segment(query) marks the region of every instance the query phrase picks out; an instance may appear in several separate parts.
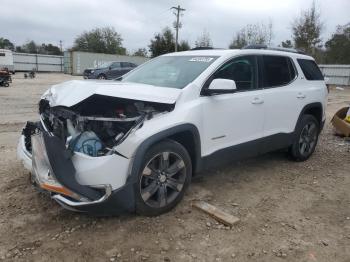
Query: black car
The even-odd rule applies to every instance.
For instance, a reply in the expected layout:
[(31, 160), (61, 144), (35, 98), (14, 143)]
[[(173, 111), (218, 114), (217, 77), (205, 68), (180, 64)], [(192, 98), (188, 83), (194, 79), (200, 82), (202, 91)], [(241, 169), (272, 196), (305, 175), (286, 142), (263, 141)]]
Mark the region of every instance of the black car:
[(113, 79), (121, 76), (135, 68), (137, 65), (133, 63), (127, 62), (108, 62), (97, 68), (93, 68), (85, 69), (83, 75), (84, 79)]

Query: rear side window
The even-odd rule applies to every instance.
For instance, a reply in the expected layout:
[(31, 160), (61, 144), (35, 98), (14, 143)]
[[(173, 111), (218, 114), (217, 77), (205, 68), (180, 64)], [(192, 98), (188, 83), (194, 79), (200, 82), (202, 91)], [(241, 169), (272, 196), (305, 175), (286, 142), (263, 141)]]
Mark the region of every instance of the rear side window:
[(263, 87), (267, 88), (272, 87), (276, 87), (286, 85), (295, 79), (296, 73), (294, 67), (290, 58), (281, 56), (263, 56), (262, 62), (263, 66)]
[(112, 63), (111, 67), (114, 68), (120, 68), (120, 62), (116, 62)]
[(320, 80), (324, 80), (322, 73), (315, 62), (313, 60), (301, 59), (297, 59), (298, 62), (307, 80), (313, 80), (315, 81)]

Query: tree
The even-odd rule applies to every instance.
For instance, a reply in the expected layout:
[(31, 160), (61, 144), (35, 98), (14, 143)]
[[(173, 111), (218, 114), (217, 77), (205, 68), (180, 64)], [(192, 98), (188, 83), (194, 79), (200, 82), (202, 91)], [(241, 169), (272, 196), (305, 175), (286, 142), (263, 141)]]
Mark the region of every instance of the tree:
[(272, 23), (271, 20), (268, 24), (260, 23), (252, 24), (248, 24), (235, 34), (229, 46), (230, 49), (239, 49), (243, 47), (248, 45), (259, 44), (263, 44), (270, 45), (273, 37), (273, 30)]
[(147, 52), (146, 48), (140, 48), (134, 52), (133, 55), (134, 56), (148, 57), (147, 56)]
[(172, 32), (169, 27), (167, 27), (163, 29), (162, 33), (157, 33), (151, 41), (150, 45), (149, 46), (149, 50), (151, 54), (151, 57), (155, 57), (157, 56), (175, 51), (175, 46), (174, 48), (175, 43), (174, 36)]
[(191, 49), (191, 48), (188, 42), (183, 40), (183, 41), (180, 42), (178, 46), (178, 51), (186, 51)]
[(39, 48), (36, 43), (32, 40), (30, 41), (29, 41), (21, 47), (24, 52), (27, 53), (36, 53), (34, 54), (38, 53), (39, 49)]
[(52, 43), (48, 44), (43, 43), (39, 48), (38, 46), (38, 53), (42, 54), (53, 55), (62, 55), (62, 53), (59, 47), (51, 44)]
[(285, 48), (293, 48), (293, 44), (292, 44), (291, 40), (285, 40), (287, 41), (282, 41), (281, 44), (282, 47)]
[(211, 40), (209, 32), (208, 33), (205, 29), (200, 36), (199, 36), (195, 42), (195, 46), (198, 47), (212, 47), (213, 45), (212, 40)]
[(96, 28), (92, 30), (84, 32), (75, 39), (74, 44), (72, 49), (78, 51), (83, 51), (101, 53), (126, 55), (126, 49), (122, 45), (123, 40), (120, 34), (117, 33), (113, 27), (105, 27), (103, 28)]
[(320, 12), (316, 8), (314, 1), (310, 9), (302, 12), (300, 16), (293, 21), (292, 27), (293, 39), (295, 47), (301, 49), (310, 54), (315, 54), (317, 48), (321, 48), (321, 40), (320, 36), (323, 28), (323, 25), (320, 18)]
[(338, 26), (336, 31), (329, 40), (325, 43), (326, 51), (326, 57), (325, 59), (327, 63), (342, 64), (350, 64), (350, 23), (346, 24), (348, 25), (342, 26)]
[(9, 40), (1, 37), (0, 40), (0, 49), (8, 49), (14, 51), (15, 47), (13, 43)]
[(31, 40), (21, 46), (16, 46), (15, 51), (16, 49), (16, 52), (28, 53), (54, 55), (62, 55), (62, 53), (59, 47), (54, 45), (50, 43), (48, 44), (42, 43), (41, 45), (37, 45), (33, 40)]

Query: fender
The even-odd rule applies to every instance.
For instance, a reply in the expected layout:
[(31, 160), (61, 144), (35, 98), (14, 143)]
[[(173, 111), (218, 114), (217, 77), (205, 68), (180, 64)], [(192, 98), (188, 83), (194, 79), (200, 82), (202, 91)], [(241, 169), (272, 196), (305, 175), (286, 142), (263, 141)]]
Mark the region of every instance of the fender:
[(178, 133), (186, 131), (190, 131), (194, 137), (195, 141), (194, 140), (195, 146), (195, 167), (194, 169), (197, 173), (201, 168), (201, 148), (200, 137), (199, 132), (196, 126), (188, 123), (189, 124), (182, 124), (165, 130), (153, 135), (142, 142), (138, 147), (135, 154), (130, 174), (127, 180), (127, 183), (133, 183), (137, 182), (137, 179), (143, 158), (146, 152), (153, 144)]
[[(319, 102), (313, 102), (315, 103), (311, 103), (304, 106), (300, 113), (297, 121), (295, 125), (294, 133), (295, 133), (297, 126), (303, 114), (304, 116), (305, 112), (311, 109), (316, 108), (321, 109), (322, 114), (323, 114), (323, 107), (321, 103)], [(319, 123), (320, 125), (321, 130), (323, 126), (322, 118), (322, 115), (321, 114), (321, 118)]]

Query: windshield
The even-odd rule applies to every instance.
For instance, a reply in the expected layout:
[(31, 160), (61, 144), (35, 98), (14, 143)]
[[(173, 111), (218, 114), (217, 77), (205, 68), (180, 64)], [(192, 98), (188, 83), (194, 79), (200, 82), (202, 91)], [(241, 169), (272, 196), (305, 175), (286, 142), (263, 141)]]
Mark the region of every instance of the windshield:
[(124, 82), (130, 82), (146, 84), (164, 87), (168, 87), (182, 89), (196, 78), (211, 64), (218, 58), (215, 56), (162, 56), (154, 59), (124, 76), (122, 80)]

